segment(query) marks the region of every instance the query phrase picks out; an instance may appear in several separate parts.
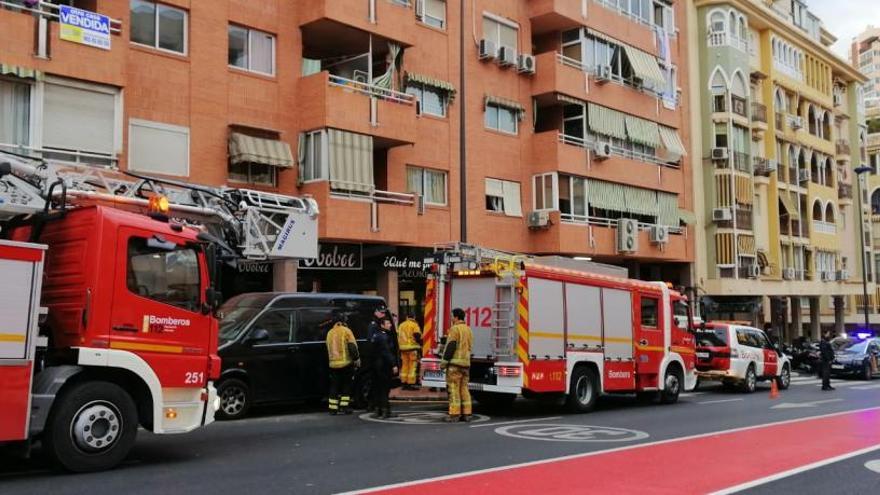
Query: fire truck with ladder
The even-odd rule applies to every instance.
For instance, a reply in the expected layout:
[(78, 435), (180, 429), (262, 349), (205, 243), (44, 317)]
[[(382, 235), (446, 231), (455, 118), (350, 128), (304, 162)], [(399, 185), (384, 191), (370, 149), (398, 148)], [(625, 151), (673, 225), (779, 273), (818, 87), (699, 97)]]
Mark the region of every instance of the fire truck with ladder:
[(0, 152), (0, 439), (0, 443), (27, 453), (35, 440), (62, 469), (78, 472), (110, 468), (123, 460), (134, 443), (139, 426), (158, 434), (184, 433), (211, 423), (219, 403), (213, 383), (220, 375), (220, 360), (217, 355), (218, 324), (214, 313), (221, 301), (217, 281), (220, 263), (234, 264), (241, 260), (285, 260), (317, 256), (317, 206), (313, 200), (244, 189), (202, 186), (78, 164), (38, 160)]
[[(696, 387), (694, 336), (688, 331), (691, 314), (686, 298), (661, 282), (646, 282), (627, 278), (625, 269), (567, 258), (518, 256), (469, 245), (458, 244), (435, 250), (433, 258), (424, 260), (433, 264), (426, 302), (424, 356), (439, 355), (443, 331), (451, 326), (451, 309), (461, 307), (474, 334), (469, 388), (478, 402), (495, 407), (510, 404), (517, 396), (565, 398), (568, 408), (579, 413), (592, 410), (599, 396), (609, 394), (635, 394), (641, 398), (674, 404), (680, 393)], [(422, 361), (422, 386), (445, 388), (445, 376), (437, 357), (425, 357)]]

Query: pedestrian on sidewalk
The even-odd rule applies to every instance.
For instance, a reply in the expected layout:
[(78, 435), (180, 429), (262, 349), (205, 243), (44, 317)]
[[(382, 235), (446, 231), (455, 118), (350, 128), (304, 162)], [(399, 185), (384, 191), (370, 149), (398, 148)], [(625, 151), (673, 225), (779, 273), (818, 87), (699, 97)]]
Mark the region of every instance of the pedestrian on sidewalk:
[(446, 343), (442, 357), (441, 365), (446, 371), (448, 398), (448, 415), (445, 419), (446, 422), (455, 422), (459, 421), (470, 422), (472, 418), (472, 405), (470, 393), (468, 388), (470, 363), (473, 337), (472, 329), (464, 322), (465, 312), (460, 308), (456, 308), (451, 311), (453, 324), (447, 333)]
[(406, 320), (398, 327), (398, 343), (400, 351), (401, 364), (400, 369), (400, 378), (403, 390), (417, 390), (416, 384), (417, 380), (416, 372), (422, 340), (421, 337), (421, 330), (412, 313), (408, 312), (406, 315)]
[(390, 408), (389, 395), (393, 378), (399, 371), (397, 358), (395, 340), (392, 334), (392, 322), (390, 318), (384, 318), (379, 323), (379, 331), (373, 334), (371, 342), (373, 346), (374, 356), (374, 375), (373, 388), (376, 400), (374, 418), (388, 419), (392, 416)]
[(835, 354), (830, 342), (831, 338), (831, 332), (827, 331), (822, 335), (822, 339), (819, 345), (819, 349), (821, 365), (822, 391), (828, 391), (835, 390), (830, 383), (831, 364), (835, 358)]
[(355, 371), (360, 365), (360, 358), (356, 340), (351, 330), (346, 324), (345, 317), (338, 313), (334, 318), (334, 325), (327, 334), (326, 343), (328, 353), (330, 373), (330, 386), (328, 402), (329, 411), (330, 415), (343, 414), (351, 414), (350, 404), (353, 378)]
[[(374, 309), (373, 318), (368, 326), (367, 337), (367, 342), (372, 344), (374, 336), (381, 331), (380, 322), (388, 316), (387, 307), (381, 306)], [(367, 404), (367, 412), (375, 411), (378, 400), (376, 394), (376, 387), (372, 385), (368, 391)], [(367, 376), (370, 384), (375, 384), (377, 380), (375, 373), (375, 367), (371, 367), (367, 369)], [(377, 352), (373, 349), (373, 353)]]

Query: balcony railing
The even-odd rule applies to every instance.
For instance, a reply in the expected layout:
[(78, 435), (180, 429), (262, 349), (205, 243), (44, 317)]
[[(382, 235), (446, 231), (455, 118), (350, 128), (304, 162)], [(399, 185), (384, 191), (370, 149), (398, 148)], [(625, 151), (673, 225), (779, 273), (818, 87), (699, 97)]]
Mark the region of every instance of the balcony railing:
[(751, 173), (750, 163), (750, 156), (748, 153), (733, 151), (732, 153), (734, 168), (739, 171)]
[(853, 189), (852, 185), (848, 184), (838, 184), (838, 195), (840, 199), (853, 199)]
[(735, 95), (731, 95), (731, 111), (735, 114), (748, 118), (747, 105), (746, 99)]
[(844, 140), (837, 140), (835, 148), (838, 155), (845, 154), (850, 154), (851, 150), (850, 146), (848, 141)]
[(752, 156), (753, 166), (753, 172), (755, 176), (769, 177), (774, 170), (770, 167), (770, 163), (767, 158), (759, 156)]
[(753, 213), (751, 209), (736, 208), (736, 214), (737, 228), (745, 230), (752, 230), (752, 225)]
[(836, 234), (837, 230), (835, 223), (831, 222), (820, 221), (814, 220), (812, 223), (813, 232), (817, 233), (828, 234)]
[[(561, 221), (568, 224), (587, 225), (611, 228), (617, 228), (619, 219), (581, 215), (577, 215), (569, 213), (560, 213), (560, 217)], [(685, 233), (685, 227), (679, 226), (667, 226), (670, 234), (681, 235)], [(648, 231), (657, 226), (656, 224), (639, 222), (639, 231)]]
[[(612, 154), (618, 156), (634, 160), (672, 168), (680, 168), (680, 164), (667, 162), (655, 155), (648, 154), (630, 149), (620, 147), (612, 144), (610, 147)], [(589, 150), (594, 150), (598, 142), (594, 135), (589, 135), (585, 138), (577, 136), (569, 135), (559, 132), (558, 135), (558, 141), (565, 144), (580, 147)]]
[(752, 102), (751, 107), (751, 118), (753, 122), (767, 123), (767, 109), (765, 105), (756, 102)]
[(408, 105), (414, 105), (416, 96), (387, 88), (330, 74), (329, 81), (330, 86), (338, 87), (358, 93), (396, 103)]

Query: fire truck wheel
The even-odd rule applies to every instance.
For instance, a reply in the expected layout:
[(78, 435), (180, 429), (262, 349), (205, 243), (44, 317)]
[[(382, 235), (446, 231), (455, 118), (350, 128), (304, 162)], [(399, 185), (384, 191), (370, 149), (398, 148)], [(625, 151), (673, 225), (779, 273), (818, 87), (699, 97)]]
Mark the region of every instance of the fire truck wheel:
[(784, 365), (782, 370), (780, 374), (777, 378), (777, 385), (780, 390), (785, 390), (789, 388), (791, 380), (791, 373), (789, 365)]
[(664, 388), (660, 393), (660, 402), (663, 404), (672, 404), (677, 402), (682, 388), (683, 380), (680, 369), (674, 364), (670, 364), (666, 371), (664, 379)]
[(217, 393), (220, 400), (220, 408), (217, 412), (218, 418), (226, 420), (231, 420), (240, 419), (246, 415), (250, 406), (250, 391), (248, 385), (243, 381), (238, 379), (231, 378), (221, 381), (217, 388)]
[(57, 466), (72, 472), (90, 472), (112, 468), (125, 458), (136, 441), (138, 425), (137, 408), (132, 398), (118, 385), (107, 382), (85, 382), (73, 386), (57, 398), (42, 438), (45, 450)]
[(598, 395), (598, 381), (596, 372), (592, 368), (585, 366), (577, 366), (572, 375), (567, 403), (568, 408), (573, 412), (581, 413), (591, 411), (595, 406)]
[(479, 405), (487, 410), (500, 411), (507, 409), (512, 405), (516, 398), (516, 394), (487, 392), (473, 391), (472, 395)]
[(744, 379), (741, 384), (741, 388), (743, 392), (748, 393), (753, 393), (756, 389), (757, 377), (754, 365), (750, 364), (748, 368)]

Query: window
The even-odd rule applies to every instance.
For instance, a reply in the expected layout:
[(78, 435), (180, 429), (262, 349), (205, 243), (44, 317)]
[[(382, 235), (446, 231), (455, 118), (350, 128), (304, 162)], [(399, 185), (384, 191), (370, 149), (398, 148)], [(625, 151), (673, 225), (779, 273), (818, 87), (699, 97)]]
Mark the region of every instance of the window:
[(200, 290), (200, 277), (198, 256), (194, 248), (175, 244), (155, 236), (149, 239), (133, 237), (128, 241), (128, 251), (127, 286), (130, 291), (140, 296), (191, 311), (198, 311), (201, 305)]
[(553, 210), (557, 209), (557, 195), (556, 190), (558, 186), (556, 183), (556, 173), (548, 173), (546, 174), (538, 175), (534, 177), (533, 190), (533, 206), (535, 210)]
[(659, 304), (659, 299), (651, 297), (641, 296), (641, 327), (659, 328), (658, 314)]
[(299, 310), (297, 314), (295, 337), (295, 342), (299, 343), (312, 342), (325, 342), (327, 334), (334, 323), (333, 313), (335, 308), (308, 308)]
[(157, 173), (166, 175), (189, 176), (189, 128), (135, 119), (131, 119), (129, 123), (129, 150), (128, 163), (129, 169), (135, 171)]
[(514, 23), (506, 22), (495, 16), (483, 16), (483, 38), (495, 42), (496, 46), (500, 47), (504, 46), (512, 48), (518, 52), (518, 28)]
[(228, 178), (230, 181), (237, 182), (263, 185), (275, 187), (277, 183), (277, 174), (276, 167), (270, 165), (254, 163), (242, 163), (234, 164), (230, 163), (228, 170)]
[(485, 125), (487, 128), (511, 134), (518, 134), (518, 121), (519, 119), (518, 110), (494, 103), (487, 103), (485, 110)]
[(715, 147), (724, 148), (728, 147), (727, 130), (727, 123), (721, 122), (716, 122), (714, 125), (715, 130), (714, 134), (715, 138)]
[(575, 137), (582, 139), (586, 139), (586, 105), (581, 105), (570, 104), (563, 107), (563, 135)]
[(441, 29), (446, 29), (446, 0), (421, 0), (419, 7), (422, 11), (417, 13), (417, 17), (422, 23)]
[(31, 92), (29, 84), (0, 79), (0, 108), (4, 109), (0, 114), (0, 147), (13, 146), (30, 146), (30, 109), (31, 101), (30, 96)]
[(486, 209), (490, 211), (502, 213), (508, 216), (522, 217), (521, 207), (520, 184), (516, 182), (487, 178), (485, 182), (486, 189), (485, 193), (486, 197)]
[(117, 124), (119, 91), (115, 88), (52, 78), (44, 84), (42, 144), (45, 152), (43, 157), (67, 161), (104, 165), (115, 165), (120, 132)]
[(587, 202), (586, 185), (587, 179), (580, 177), (561, 175), (559, 178), (559, 209), (562, 215), (563, 219), (583, 221), (587, 219)]
[(292, 312), (288, 310), (274, 310), (262, 314), (253, 324), (250, 331), (250, 336), (253, 336), (256, 331), (265, 330), (269, 336), (267, 340), (258, 343), (262, 345), (269, 344), (286, 344), (292, 341), (293, 326), (292, 321)]
[(408, 83), (406, 89), (407, 93), (415, 96), (419, 104), (419, 113), (441, 117), (446, 117), (448, 102), (448, 93), (442, 89), (427, 85), (416, 83)]
[(183, 54), (187, 52), (187, 15), (186, 11), (150, 1), (144, 0), (130, 0), (131, 22), (130, 41), (151, 47)]
[(254, 72), (270, 75), (275, 75), (275, 38), (272, 34), (233, 25), (229, 25), (228, 32), (228, 65)]
[(327, 180), (329, 176), (326, 158), (327, 154), (325, 134), (321, 129), (303, 134), (300, 142), (301, 150), (298, 150), (302, 167), (301, 174), (301, 180), (305, 182), (323, 180)]
[(407, 166), (407, 192), (422, 195), (426, 204), (446, 205), (446, 182), (447, 176), (446, 172), (438, 171), (412, 166)]

